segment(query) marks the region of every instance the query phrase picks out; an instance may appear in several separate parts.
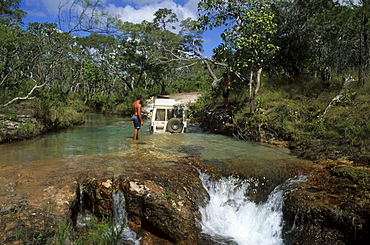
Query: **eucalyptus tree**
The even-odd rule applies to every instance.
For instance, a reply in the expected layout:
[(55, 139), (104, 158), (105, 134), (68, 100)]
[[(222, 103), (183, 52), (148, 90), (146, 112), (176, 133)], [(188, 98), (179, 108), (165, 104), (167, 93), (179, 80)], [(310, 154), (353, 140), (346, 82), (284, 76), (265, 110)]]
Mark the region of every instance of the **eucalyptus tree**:
[(122, 23), (119, 27), (120, 35), (116, 35), (119, 43), (119, 47), (116, 52), (116, 60), (113, 64), (116, 73), (120, 75), (123, 81), (125, 81), (127, 88), (132, 91), (138, 87), (150, 88), (150, 81), (148, 81), (148, 72), (151, 66), (151, 61), (149, 53), (150, 49), (154, 45), (154, 41), (150, 38), (150, 34), (155, 28), (152, 23), (145, 21), (139, 24), (127, 22)]
[[(182, 55), (181, 51), (184, 51), (184, 40), (181, 35), (167, 30), (157, 23), (144, 21), (140, 24), (136, 24), (124, 22), (119, 29), (121, 33), (118, 37), (120, 41), (120, 53), (116, 55), (120, 60), (116, 65), (129, 76), (131, 80), (131, 88), (134, 89), (134, 86), (144, 88), (152, 93), (165, 92), (166, 87), (170, 85), (174, 81), (175, 73), (183, 66), (184, 60), (180, 59)], [(160, 10), (156, 14), (161, 13)], [(165, 13), (170, 14), (170, 12)]]
[(87, 101), (95, 96), (109, 96), (122, 94), (123, 89), (120, 79), (112, 68), (115, 59), (114, 55), (118, 47), (117, 39), (111, 35), (105, 35), (93, 33), (88, 36), (80, 37), (76, 37), (76, 41), (74, 49), (74, 56), (78, 61), (81, 68), (81, 79), (75, 85), (75, 91), (82, 92)]
[(278, 26), (278, 32), (276, 36), (275, 43), (282, 47), (276, 56), (276, 64), (280, 65), (286, 71), (293, 76), (297, 76), (302, 73), (315, 74), (320, 74), (324, 82), (330, 81), (330, 73), (347, 73), (356, 70), (358, 74), (358, 81), (362, 85), (370, 64), (370, 53), (369, 44), (370, 26), (369, 22), (370, 14), (370, 0), (358, 1), (350, 1), (316, 0), (297, 1), (289, 0), (273, 0), (273, 8)]
[(19, 59), (19, 52), (18, 54), (19, 47), (18, 43), (21, 39), (22, 41), (23, 31), (19, 26), (23, 23), (22, 19), (26, 14), (23, 10), (19, 9), (20, 0), (11, 0), (7, 1), (0, 1), (0, 92), (0, 108), (5, 101), (11, 99), (12, 93), (13, 95), (17, 88), (18, 81), (21, 75), (19, 71), (20, 64)]
[(302, 73), (321, 74), (325, 82), (329, 79), (328, 71), (342, 70), (348, 70), (356, 66), (353, 61), (357, 61), (355, 49), (359, 45), (357, 35), (358, 24), (356, 24), (356, 15), (353, 8), (347, 5), (340, 4), (338, 1), (328, 0), (309, 0), (305, 1), (279, 0), (274, 0), (273, 9), (276, 16), (277, 28), (278, 32), (276, 36), (275, 43), (281, 47), (276, 56), (275, 63), (282, 68), (289, 74), (294, 77), (298, 76)]
[(221, 36), (223, 43), (216, 48), (214, 57), (218, 62), (223, 62), (225, 67), (227, 67), (242, 81), (249, 84), (250, 96), (250, 108), (251, 112), (255, 112), (255, 104), (257, 95), (260, 88), (261, 74), (264, 67), (271, 59), (278, 48), (272, 42), (274, 34), (276, 33), (276, 24), (274, 21), (274, 14), (268, 1), (264, 0), (255, 1), (249, 0), (233, 0), (229, 1), (213, 0), (212, 1), (200, 0), (198, 7), (200, 14), (199, 20), (205, 28), (226, 27)]
[(12, 99), (17, 91), (20, 89), (20, 83), (23, 78), (20, 67), (21, 67), (23, 62), (21, 60), (19, 51), (20, 49), (19, 44), (23, 39), (23, 30), (18, 27), (13, 27), (5, 25), (0, 25), (0, 92), (0, 105), (6, 103), (7, 101)]
[(362, 0), (359, 2), (363, 5), (356, 10), (357, 14), (358, 12), (357, 17), (358, 15), (360, 20), (359, 37), (360, 41), (359, 46), (359, 64), (358, 73), (359, 81), (360, 85), (363, 85), (365, 80), (365, 72), (367, 72), (367, 75), (370, 75), (369, 68), (370, 70), (370, 47), (369, 49), (370, 43), (370, 1), (368, 0)]
[(2, 83), (3, 88), (8, 88), (10, 99), (12, 95), (14, 98), (2, 106), (7, 106), (15, 101), (20, 100), (33, 99), (35, 95), (40, 94), (39, 90), (42, 88), (47, 88), (47, 92), (59, 93), (65, 89), (70, 79), (66, 79), (65, 75), (70, 67), (71, 53), (71, 43), (72, 37), (68, 34), (62, 33), (56, 29), (56, 25), (48, 23), (30, 23), (26, 31), (21, 33), (15, 41), (14, 46), (16, 47), (7, 61), (9, 75), (4, 76)]
[(181, 20), (180, 26), (181, 28), (179, 34), (183, 39), (181, 44), (184, 52), (186, 52), (186, 56), (193, 55), (194, 55), (194, 52), (199, 53), (200, 53), (204, 51), (203, 46), (203, 41), (204, 43), (203, 36), (204, 30), (201, 28), (199, 22), (190, 18), (188, 18), (182, 21)]

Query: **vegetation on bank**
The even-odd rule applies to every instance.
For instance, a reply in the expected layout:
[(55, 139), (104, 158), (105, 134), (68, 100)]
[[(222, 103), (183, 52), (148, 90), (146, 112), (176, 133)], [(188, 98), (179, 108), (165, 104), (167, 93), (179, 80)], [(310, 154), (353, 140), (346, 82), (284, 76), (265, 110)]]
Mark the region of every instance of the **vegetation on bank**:
[[(343, 73), (343, 77), (339, 76), (332, 78), (330, 83), (323, 83), (319, 77), (304, 77), (294, 81), (288, 77), (284, 79), (264, 76), (262, 80), (262, 88), (257, 101), (257, 110), (253, 112), (250, 111), (247, 85), (239, 89), (232, 88), (229, 100), (233, 113), (233, 121), (232, 130), (235, 137), (241, 139), (267, 142), (271, 140), (287, 141), (290, 147), (294, 152), (302, 157), (313, 160), (320, 159), (336, 159), (348, 156), (357, 162), (368, 165), (370, 161), (370, 140), (368, 136), (370, 132), (370, 99), (368, 95), (370, 91), (370, 86), (367, 82), (363, 87), (358, 85), (356, 78), (350, 81), (349, 85), (344, 88), (347, 76)], [(205, 95), (193, 108), (195, 117), (200, 117), (204, 115), (203, 110), (208, 109), (223, 108), (223, 99), (219, 91), (218, 93), (211, 92)]]

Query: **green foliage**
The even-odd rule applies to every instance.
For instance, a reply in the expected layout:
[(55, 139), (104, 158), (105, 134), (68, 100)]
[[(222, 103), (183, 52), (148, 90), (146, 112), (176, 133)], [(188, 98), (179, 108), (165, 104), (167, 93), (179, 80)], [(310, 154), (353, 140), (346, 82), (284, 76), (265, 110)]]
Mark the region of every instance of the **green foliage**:
[(163, 30), (166, 30), (168, 24), (178, 22), (177, 15), (170, 10), (166, 8), (157, 10), (154, 15), (155, 17), (153, 21), (154, 25), (155, 26)]
[[(354, 82), (343, 91), (343, 79), (338, 76), (333, 76), (332, 81), (329, 87), (316, 77), (307, 76), (300, 79), (294, 79), (283, 77), (264, 78), (262, 86), (264, 88), (260, 95), (255, 113), (251, 115), (248, 110), (248, 97), (243, 89), (236, 91), (238, 95), (230, 100), (233, 108), (235, 134), (245, 139), (257, 140), (267, 140), (266, 135), (290, 142), (290, 147), (302, 149), (314, 148), (322, 154), (330, 154), (330, 157), (350, 155), (356, 155), (357, 159), (367, 162), (370, 158), (369, 150), (370, 141), (368, 135), (370, 135), (370, 105), (369, 101), (370, 85), (360, 86)], [(194, 117), (201, 117), (203, 109), (212, 110), (219, 105), (219, 100), (209, 94), (202, 97), (198, 104), (192, 106)], [(332, 105), (327, 112), (324, 121), (322, 115), (329, 104), (340, 92), (342, 96), (341, 99)]]
[(3, 1), (1, 2), (0, 15), (0, 24), (11, 25), (17, 25), (22, 24), (22, 18), (26, 16), (26, 12), (20, 9), (19, 8), (21, 0), (6, 0), (8, 1)]
[(125, 223), (117, 227), (114, 222), (111, 218), (103, 218), (101, 221), (96, 218), (92, 218), (87, 224), (88, 228), (87, 232), (81, 236), (78, 237), (74, 243), (74, 244), (79, 245), (91, 244), (92, 245), (106, 245), (119, 244), (125, 227)]
[(209, 109), (210, 107), (214, 107), (214, 98), (213, 94), (211, 90), (204, 92), (201, 97), (198, 98), (197, 102), (190, 105), (190, 108), (191, 114), (188, 116), (190, 120), (195, 122), (196, 121), (203, 115), (203, 111)]
[(47, 96), (37, 99), (34, 104), (34, 116), (39, 120), (41, 120), (47, 129), (54, 129), (67, 128), (73, 125), (79, 124), (83, 123), (83, 119), (82, 115), (77, 112), (73, 109), (67, 107), (65, 102), (60, 100), (60, 97), (53, 97), (47, 94), (45, 95)]
[(223, 42), (216, 51), (216, 58), (226, 62), (231, 65), (231, 69), (241, 72), (248, 67), (259, 67), (272, 57), (277, 48), (276, 44), (272, 42), (273, 37), (276, 32), (276, 24), (274, 21), (274, 14), (268, 1), (257, 1), (233, 0), (226, 3), (221, 1), (200, 1), (198, 9), (201, 12), (200, 21), (205, 28), (212, 28), (226, 25), (227, 29), (221, 35)]
[(71, 241), (73, 234), (73, 227), (70, 223), (65, 220), (61, 220), (56, 229), (56, 231), (53, 240), (51, 244), (58, 245), (63, 245), (71, 243)]
[(349, 179), (358, 184), (359, 184), (366, 189), (370, 189), (370, 174), (368, 169), (363, 167), (352, 167), (343, 165), (341, 166), (337, 166), (332, 168), (331, 171), (336, 175)]

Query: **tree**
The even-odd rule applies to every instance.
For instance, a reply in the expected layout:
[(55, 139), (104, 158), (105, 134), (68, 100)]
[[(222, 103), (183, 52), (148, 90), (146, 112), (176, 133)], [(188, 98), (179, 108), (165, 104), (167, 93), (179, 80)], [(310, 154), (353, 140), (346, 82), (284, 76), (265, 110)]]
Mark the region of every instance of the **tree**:
[(358, 1), (358, 5), (351, 1), (317, 0), (296, 1), (287, 0), (273, 0), (273, 10), (276, 16), (277, 28), (278, 31), (274, 41), (275, 44), (282, 47), (276, 55), (275, 63), (282, 67), (285, 72), (293, 77), (298, 77), (301, 73), (320, 76), (325, 84), (329, 84), (331, 75), (329, 73), (346, 73), (356, 70), (358, 75), (358, 81), (362, 85), (370, 63), (370, 54), (368, 37), (370, 29), (369, 21), (369, 1)]
[[(276, 24), (274, 21), (274, 15), (268, 2), (264, 0), (257, 1), (245, 0), (234, 0), (225, 2), (217, 0), (211, 1), (200, 0), (198, 7), (201, 14), (199, 19), (204, 27), (211, 29), (215, 27), (225, 26), (225, 30), (221, 35), (223, 42), (216, 50), (215, 59), (225, 63), (228, 68), (242, 81), (249, 81), (250, 91), (250, 108), (251, 112), (255, 111), (256, 98), (260, 87), (262, 69), (271, 59), (278, 48), (272, 43), (273, 37), (276, 31)], [(249, 69), (249, 79), (246, 77)]]
[(0, 24), (9, 25), (18, 25), (22, 24), (22, 18), (26, 16), (26, 12), (20, 9), (19, 8), (19, 7), (21, 0), (3, 0), (1, 1), (0, 2)]
[(13, 40), (12, 46), (6, 46), (8, 56), (2, 72), (3, 79), (0, 87), (9, 101), (2, 106), (5, 107), (18, 100), (26, 100), (35, 98), (34, 96), (39, 89), (46, 87), (52, 92), (58, 91), (59, 94), (64, 89), (66, 85), (70, 80), (68, 79), (63, 79), (69, 70), (71, 62), (73, 59), (70, 54), (71, 48), (71, 41), (72, 37), (69, 34), (61, 33), (57, 30), (55, 24), (45, 23), (30, 23), (27, 28), (26, 32), (19, 33), (17, 38)]
[[(167, 25), (170, 24), (177, 22), (178, 22), (178, 19), (176, 14), (172, 12), (172, 10), (165, 8), (164, 9), (160, 9), (156, 11), (154, 15), (155, 17), (153, 21), (155, 27), (156, 27), (162, 30), (167, 30)], [(175, 29), (174, 25), (170, 27), (173, 29)]]

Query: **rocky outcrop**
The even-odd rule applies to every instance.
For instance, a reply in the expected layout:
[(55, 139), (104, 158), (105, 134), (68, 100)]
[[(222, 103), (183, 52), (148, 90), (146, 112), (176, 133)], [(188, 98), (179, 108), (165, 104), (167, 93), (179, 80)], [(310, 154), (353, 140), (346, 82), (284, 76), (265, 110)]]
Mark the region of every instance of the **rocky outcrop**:
[(351, 162), (342, 159), (337, 161), (319, 161), (313, 167), (313, 171), (299, 187), (293, 190), (287, 191), (283, 209), (284, 219), (285, 223), (284, 232), (286, 240), (293, 244), (370, 244), (370, 186), (369, 179), (370, 173), (367, 168), (359, 166), (352, 166)]
[[(112, 200), (113, 194), (122, 190), (125, 198), (124, 207), (128, 215), (128, 226), (142, 238), (141, 244), (207, 244), (206, 238), (199, 236), (200, 232), (200, 228), (197, 223), (200, 218), (200, 214), (198, 208), (199, 205), (204, 205), (208, 198), (208, 194), (203, 187), (199, 177), (199, 172), (197, 168), (213, 172), (216, 177), (220, 171), (191, 158), (182, 160), (182, 164), (176, 164), (168, 168), (154, 168), (142, 174), (130, 175), (121, 175), (118, 177), (108, 178), (85, 177), (79, 181), (83, 188), (83, 194), (79, 198), (84, 204), (84, 208), (96, 216), (113, 216)], [(77, 218), (80, 207), (76, 201), (74, 216), (75, 221)]]
[(232, 136), (234, 131), (233, 119), (233, 115), (231, 111), (230, 110), (228, 111), (224, 108), (214, 108), (212, 109), (208, 109), (203, 111), (201, 116), (199, 120), (200, 126), (202, 130), (214, 133), (217, 133)]
[(51, 130), (61, 129), (71, 127), (75, 125), (80, 125), (84, 123), (83, 117), (72, 110), (69, 110), (69, 114), (67, 113), (63, 116), (53, 118), (55, 121), (51, 123), (43, 120), (30, 115), (18, 115), (11, 119), (7, 119), (4, 115), (0, 115), (0, 143), (10, 142), (15, 141), (30, 139)]
[(46, 131), (46, 128), (33, 117), (29, 115), (19, 115), (11, 120), (7, 119), (2, 115), (0, 115), (0, 143), (9, 142), (19, 140), (28, 139), (34, 137), (39, 134)]

